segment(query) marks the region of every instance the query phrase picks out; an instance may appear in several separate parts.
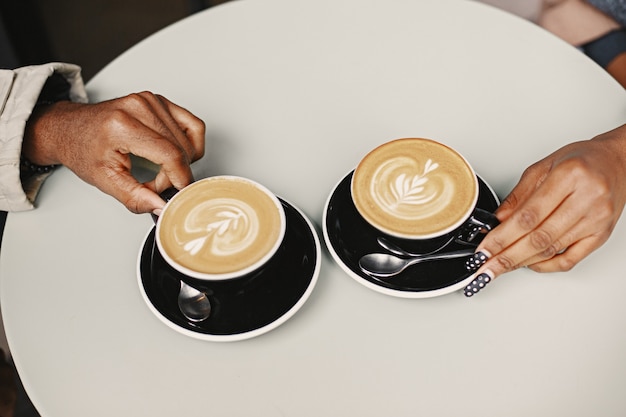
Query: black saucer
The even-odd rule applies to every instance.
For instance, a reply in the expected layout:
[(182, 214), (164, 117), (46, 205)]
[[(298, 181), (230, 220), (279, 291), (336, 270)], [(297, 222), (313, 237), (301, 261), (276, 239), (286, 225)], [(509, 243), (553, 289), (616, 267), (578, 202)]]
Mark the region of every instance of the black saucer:
[[(441, 295), (460, 289), (466, 280), (473, 275), (465, 269), (465, 258), (427, 262), (414, 265), (392, 278), (379, 279), (366, 274), (359, 268), (358, 261), (364, 255), (378, 252), (389, 253), (377, 243), (377, 237), (384, 237), (402, 247), (408, 249), (401, 239), (394, 238), (379, 231), (368, 224), (359, 214), (351, 199), (350, 186), (353, 172), (350, 173), (340, 181), (331, 194), (326, 205), (323, 224), (324, 235), (328, 248), (336, 262), (352, 277), (369, 288), (390, 295), (411, 298), (423, 298)], [(492, 213), (498, 207), (499, 201), (492, 189), (479, 177), (479, 196), (477, 206)], [(452, 251), (467, 248), (468, 246), (452, 242), (446, 250)]]
[(257, 271), (235, 279), (215, 282), (194, 282), (194, 286), (208, 294), (212, 307), (210, 318), (198, 323), (189, 322), (181, 313), (177, 304), (180, 280), (185, 277), (165, 262), (154, 243), (155, 227), (150, 231), (144, 242), (138, 262), (138, 277), (140, 288), (146, 302), (155, 315), (171, 328), (180, 332), (199, 339), (218, 341), (242, 340), (262, 334), (282, 324), (302, 306), (312, 291), (319, 275), (320, 261), (320, 244), (312, 225), (300, 211), (281, 199), (287, 222), (284, 240), (274, 257)]

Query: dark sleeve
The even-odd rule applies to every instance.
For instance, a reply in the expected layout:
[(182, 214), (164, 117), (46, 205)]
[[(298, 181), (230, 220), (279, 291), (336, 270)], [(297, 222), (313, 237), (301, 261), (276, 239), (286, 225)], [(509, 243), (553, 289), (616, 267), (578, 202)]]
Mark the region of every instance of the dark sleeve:
[(586, 44), (581, 46), (582, 50), (593, 60), (604, 68), (605, 68), (619, 55), (626, 52), (626, 29), (622, 29), (618, 30), (612, 31), (605, 35)]

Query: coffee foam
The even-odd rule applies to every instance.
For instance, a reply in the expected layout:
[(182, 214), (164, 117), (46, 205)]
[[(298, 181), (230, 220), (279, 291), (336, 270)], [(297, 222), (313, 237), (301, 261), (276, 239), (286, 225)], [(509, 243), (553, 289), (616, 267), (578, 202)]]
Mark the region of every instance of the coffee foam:
[(400, 139), (382, 145), (365, 156), (355, 171), (352, 183), (352, 194), (355, 205), (360, 214), (372, 225), (389, 234), (400, 237), (417, 239), (434, 237), (445, 233), (458, 226), (469, 216), (477, 200), (478, 189), (477, 180), (473, 171), (465, 159), (447, 146), (427, 139)]
[(159, 221), (158, 242), (165, 257), (185, 270), (200, 274), (234, 274), (252, 268), (265, 260), (275, 252), (284, 234), (284, 213), (279, 201), (264, 188), (245, 179), (236, 177), (213, 177), (194, 183), (180, 192), (168, 203)]

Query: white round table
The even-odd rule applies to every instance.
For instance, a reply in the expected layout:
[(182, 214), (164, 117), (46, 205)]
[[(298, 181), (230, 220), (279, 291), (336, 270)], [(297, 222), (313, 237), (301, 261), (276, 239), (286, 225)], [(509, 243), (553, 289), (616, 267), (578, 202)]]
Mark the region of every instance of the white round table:
[[(569, 273), (541, 275), (523, 269), (502, 277), (472, 300), (458, 292), (430, 299), (403, 299), (374, 292), (347, 276), (324, 249), (318, 283), (304, 307), (280, 327), (253, 339), (228, 343), (201, 341), (177, 333), (156, 318), (141, 297), (136, 277), (136, 261), (143, 240), (152, 225), (150, 216), (129, 214), (119, 203), (61, 169), (45, 183), (36, 211), (8, 215), (0, 262), (1, 306), (11, 350), (27, 391), (43, 417), (124, 416), (521, 416), (622, 416), (626, 414), (626, 315), (624, 267), (625, 224), (620, 222), (609, 242)], [(170, 26), (126, 52), (97, 75), (88, 85), (92, 100), (102, 100), (142, 90), (155, 91), (188, 108), (207, 122), (207, 156), (193, 166), (197, 177), (226, 173), (254, 178), (304, 211), (320, 233), (324, 204), (333, 186), (375, 145), (398, 137), (421, 136), (443, 141), (462, 152), (478, 172), (502, 197), (510, 190), (525, 167), (568, 142), (587, 139), (626, 122), (626, 92), (583, 54), (526, 21), (479, 3), (458, 0), (388, 1), (350, 0), (246, 0), (219, 6)]]

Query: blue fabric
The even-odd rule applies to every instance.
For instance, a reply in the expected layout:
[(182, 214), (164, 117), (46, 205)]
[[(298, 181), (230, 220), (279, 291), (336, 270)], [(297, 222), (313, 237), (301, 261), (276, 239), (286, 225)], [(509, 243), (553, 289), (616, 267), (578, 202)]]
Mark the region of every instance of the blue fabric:
[(611, 16), (623, 26), (626, 27), (626, 0), (587, 0), (589, 3), (605, 13)]
[(583, 51), (592, 59), (604, 68), (615, 58), (622, 53), (626, 53), (626, 29), (623, 29), (610, 32), (603, 36), (582, 46)]

